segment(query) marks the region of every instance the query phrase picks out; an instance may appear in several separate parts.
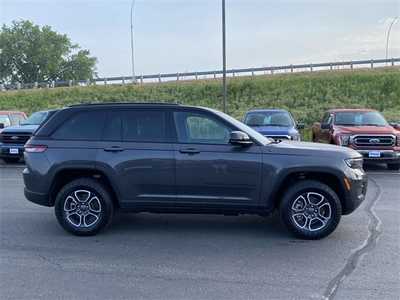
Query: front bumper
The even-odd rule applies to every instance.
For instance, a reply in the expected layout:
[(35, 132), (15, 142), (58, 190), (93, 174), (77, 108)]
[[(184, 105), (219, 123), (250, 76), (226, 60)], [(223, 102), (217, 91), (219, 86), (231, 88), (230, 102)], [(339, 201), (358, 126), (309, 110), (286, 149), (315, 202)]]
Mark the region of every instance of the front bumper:
[[(373, 161), (387, 163), (395, 163), (399, 162), (400, 164), (400, 153), (399, 151), (389, 150), (378, 150), (371, 149), (367, 150), (355, 150), (357, 151), (362, 155), (365, 161)], [(375, 154), (379, 153), (379, 157), (371, 157), (371, 153)]]
[(11, 158), (22, 158), (24, 153), (24, 145), (20, 144), (8, 144), (0, 143), (0, 157)]
[(368, 179), (366, 174), (363, 170), (357, 169), (351, 170), (351, 174), (344, 179), (348, 181), (350, 189), (346, 188), (345, 201), (342, 213), (343, 215), (347, 215), (353, 212), (357, 208), (358, 208), (365, 199), (367, 191)]

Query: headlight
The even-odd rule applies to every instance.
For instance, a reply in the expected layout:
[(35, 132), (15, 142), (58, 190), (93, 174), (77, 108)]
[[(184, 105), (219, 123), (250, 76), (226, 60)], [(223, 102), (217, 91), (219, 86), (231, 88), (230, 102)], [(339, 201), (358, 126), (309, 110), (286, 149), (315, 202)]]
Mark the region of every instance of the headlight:
[(349, 135), (339, 135), (338, 138), (339, 142), (341, 146), (347, 146), (349, 145), (350, 137)]
[(397, 146), (399, 146), (400, 148), (400, 136), (399, 134), (396, 138), (397, 142)]
[(353, 169), (361, 169), (363, 166), (363, 158), (359, 157), (361, 158), (355, 158), (345, 159), (345, 161), (348, 166)]

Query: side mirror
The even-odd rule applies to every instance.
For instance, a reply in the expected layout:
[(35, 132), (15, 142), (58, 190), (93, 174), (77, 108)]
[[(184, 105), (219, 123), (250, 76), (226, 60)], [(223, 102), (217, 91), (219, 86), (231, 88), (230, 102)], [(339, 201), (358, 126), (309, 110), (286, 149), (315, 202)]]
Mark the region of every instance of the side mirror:
[(321, 125), (321, 129), (326, 130), (332, 129), (331, 128), (331, 124), (327, 123), (322, 123)]
[(297, 129), (301, 129), (301, 130), (305, 128), (305, 124), (303, 123), (298, 123), (297, 125)]
[(0, 123), (0, 129), (4, 129), (5, 127), (4, 123)]
[(395, 122), (391, 122), (389, 123), (390, 125), (391, 126), (396, 129), (400, 129), (400, 123)]
[(245, 133), (241, 131), (234, 131), (230, 133), (230, 138), (229, 142), (233, 145), (248, 146), (252, 144), (254, 144), (253, 143), (249, 136)]

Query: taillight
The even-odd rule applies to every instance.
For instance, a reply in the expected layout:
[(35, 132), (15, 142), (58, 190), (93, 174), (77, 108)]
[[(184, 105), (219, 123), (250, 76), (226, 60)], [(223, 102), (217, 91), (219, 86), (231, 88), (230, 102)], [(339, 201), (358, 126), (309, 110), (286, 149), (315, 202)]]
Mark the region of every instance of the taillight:
[(30, 153), (42, 153), (46, 151), (47, 150), (47, 146), (45, 145), (26, 145), (25, 148), (25, 152)]

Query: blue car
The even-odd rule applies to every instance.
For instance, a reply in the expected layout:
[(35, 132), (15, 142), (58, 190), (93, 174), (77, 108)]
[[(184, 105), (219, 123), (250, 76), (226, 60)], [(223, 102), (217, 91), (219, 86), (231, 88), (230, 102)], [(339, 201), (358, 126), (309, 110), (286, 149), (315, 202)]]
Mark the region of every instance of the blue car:
[(244, 118), (244, 123), (257, 131), (263, 135), (270, 138), (277, 140), (290, 140), (299, 141), (301, 140), (301, 136), (298, 130), (304, 128), (304, 124), (297, 124), (292, 115), (288, 111), (280, 109), (258, 109), (247, 112)]
[(6, 163), (10, 163), (17, 162), (22, 158), (24, 151), (24, 147), (25, 143), (29, 140), (32, 135), (41, 124), (58, 110), (51, 110), (49, 111), (42, 111), (34, 113), (27, 119), (21, 123), (17, 126), (10, 126), (0, 130), (0, 158), (4, 160)]

